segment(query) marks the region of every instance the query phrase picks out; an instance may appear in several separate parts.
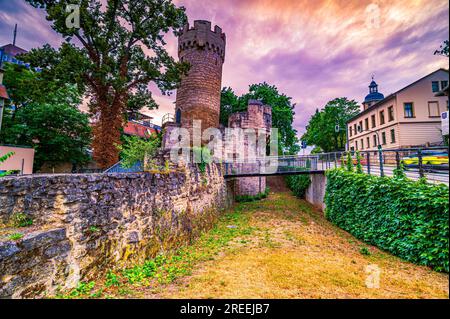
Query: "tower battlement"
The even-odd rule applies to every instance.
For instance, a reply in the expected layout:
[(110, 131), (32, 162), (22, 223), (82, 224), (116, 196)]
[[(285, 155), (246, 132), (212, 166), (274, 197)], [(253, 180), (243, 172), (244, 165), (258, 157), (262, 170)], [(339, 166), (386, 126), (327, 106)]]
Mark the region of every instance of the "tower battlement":
[(184, 27), (179, 39), (178, 53), (181, 60), (185, 56), (184, 52), (189, 50), (198, 48), (210, 50), (217, 53), (221, 58), (223, 63), (225, 56), (226, 37), (221, 28), (216, 25), (212, 31), (211, 28), (211, 22), (204, 20), (194, 20), (194, 27), (190, 27), (188, 22)]
[(260, 101), (256, 100), (249, 100), (248, 103), (247, 111), (243, 112), (239, 112), (231, 114), (229, 118), (229, 127), (234, 128), (265, 128), (269, 134), (272, 127), (272, 110), (271, 106), (265, 105)]

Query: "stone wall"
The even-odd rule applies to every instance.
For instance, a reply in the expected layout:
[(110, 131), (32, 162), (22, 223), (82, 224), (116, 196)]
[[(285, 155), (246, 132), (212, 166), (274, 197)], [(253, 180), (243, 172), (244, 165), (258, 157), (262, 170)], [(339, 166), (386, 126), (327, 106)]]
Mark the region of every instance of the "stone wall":
[(305, 198), (306, 200), (322, 211), (325, 211), (325, 207), (324, 198), (326, 189), (327, 179), (325, 174), (310, 174), (311, 183), (307, 190), (306, 189)]
[[(234, 113), (230, 115), (228, 122), (228, 127), (232, 128), (251, 129), (264, 129), (266, 136), (270, 136), (270, 131), (272, 127), (272, 110), (270, 106), (265, 105), (261, 102), (257, 100), (249, 100), (248, 103), (247, 111)], [(249, 195), (254, 196), (265, 191), (266, 187), (266, 177), (262, 176), (257, 177), (240, 177), (235, 180), (236, 186), (235, 185), (236, 195)], [(244, 157), (249, 158), (258, 157), (258, 145), (253, 145), (249, 141), (247, 136), (245, 136), (242, 145), (236, 145), (236, 154), (238, 158)], [(241, 173), (252, 173), (259, 172), (259, 164), (244, 163), (242, 164), (234, 164), (233, 166)], [(265, 152), (265, 144), (263, 147)]]
[[(0, 179), (0, 222), (4, 223), (0, 230), (0, 297), (30, 297), (47, 293), (54, 294), (58, 287), (63, 289), (76, 286), (79, 281), (93, 279), (108, 270), (139, 263), (161, 252), (173, 249), (188, 242), (213, 225), (220, 212), (231, 203), (226, 183), (222, 176), (222, 166), (211, 164), (203, 174), (195, 167), (181, 167), (165, 173), (39, 175)], [(8, 228), (11, 221), (20, 212), (33, 220), (33, 225), (25, 228)], [(19, 232), (25, 235), (19, 240), (10, 240), (9, 235)]]

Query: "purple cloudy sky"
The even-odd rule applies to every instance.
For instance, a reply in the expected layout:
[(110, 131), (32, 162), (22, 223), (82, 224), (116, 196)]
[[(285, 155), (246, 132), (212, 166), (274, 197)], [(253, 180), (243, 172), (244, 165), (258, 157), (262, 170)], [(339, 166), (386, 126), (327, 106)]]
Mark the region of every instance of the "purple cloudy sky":
[[(278, 87), (280, 91), (292, 97), (296, 106), (295, 126), (301, 135), (309, 118), (316, 108), (322, 108), (329, 99), (344, 96), (361, 102), (367, 93), (371, 76), (373, 72), (381, 92), (387, 95), (441, 67), (448, 69), (448, 60), (432, 54), (444, 40), (449, 38), (449, 17), (448, 0), (376, 0), (372, 1), (356, 0), (276, 0), (175, 0), (174, 2), (185, 7), (191, 24), (195, 19), (209, 20), (222, 27), (227, 36), (226, 58), (223, 75), (223, 86), (230, 86), (239, 94), (245, 93), (250, 84), (265, 81)], [(26, 49), (41, 46), (46, 42), (57, 46), (61, 40), (51, 29), (42, 12), (31, 7), (22, 0), (0, 0), (0, 44), (10, 43), (14, 24), (19, 24), (17, 45)], [(162, 115), (173, 111), (174, 95), (167, 97), (154, 90), (155, 97), (161, 109), (148, 112), (155, 117), (155, 123), (159, 124)], [(171, 34), (168, 38), (168, 50), (176, 57), (176, 40)]]

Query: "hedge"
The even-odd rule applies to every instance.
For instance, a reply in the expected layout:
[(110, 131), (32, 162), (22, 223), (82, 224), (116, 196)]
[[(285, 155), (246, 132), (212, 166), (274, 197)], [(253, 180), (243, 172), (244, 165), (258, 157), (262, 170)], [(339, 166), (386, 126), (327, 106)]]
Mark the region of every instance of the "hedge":
[(288, 187), (292, 191), (294, 195), (300, 198), (304, 198), (307, 189), (311, 183), (310, 177), (307, 173), (303, 175), (290, 175), (286, 176), (286, 183)]
[(403, 259), (417, 264), (431, 267), (435, 270), (449, 272), (449, 189), (447, 185), (441, 184), (432, 185), (423, 181), (415, 181), (405, 178), (380, 177), (350, 172), (340, 169), (335, 169), (327, 172), (327, 184), (325, 196), (326, 216), (333, 223), (367, 243), (372, 244)]

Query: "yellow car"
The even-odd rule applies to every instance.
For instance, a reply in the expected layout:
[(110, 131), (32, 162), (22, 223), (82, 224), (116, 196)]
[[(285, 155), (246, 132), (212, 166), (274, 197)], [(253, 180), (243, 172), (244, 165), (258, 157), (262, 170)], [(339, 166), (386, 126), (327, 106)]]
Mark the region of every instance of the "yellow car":
[[(440, 151), (439, 151), (426, 150), (422, 152), (422, 164), (425, 165), (447, 165), (449, 164), (448, 153)], [(405, 166), (415, 165), (419, 165), (419, 161), (418, 154), (417, 153), (409, 155), (403, 158), (402, 161)]]

